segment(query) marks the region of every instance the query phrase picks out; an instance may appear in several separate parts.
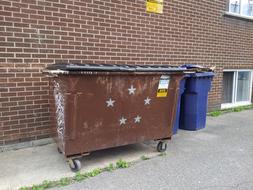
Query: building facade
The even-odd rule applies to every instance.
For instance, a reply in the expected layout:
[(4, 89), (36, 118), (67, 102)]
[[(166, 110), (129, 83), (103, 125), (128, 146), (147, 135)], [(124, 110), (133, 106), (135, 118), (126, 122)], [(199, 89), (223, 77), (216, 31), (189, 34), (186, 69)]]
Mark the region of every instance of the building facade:
[(252, 99), (253, 40), (253, 0), (247, 0), (183, 1), (175, 1), (163, 0), (163, 14), (147, 13), (145, 0), (17, 0), (0, 0), (0, 134), (0, 145), (4, 145), (50, 137), (50, 120), (48, 80), (41, 72), (48, 64), (64, 62), (90, 63), (137, 64), (169, 64), (173, 65), (190, 64), (197, 64), (209, 67), (215, 66), (216, 77), (214, 78), (212, 90), (209, 95), (209, 109), (211, 110), (249, 104)]

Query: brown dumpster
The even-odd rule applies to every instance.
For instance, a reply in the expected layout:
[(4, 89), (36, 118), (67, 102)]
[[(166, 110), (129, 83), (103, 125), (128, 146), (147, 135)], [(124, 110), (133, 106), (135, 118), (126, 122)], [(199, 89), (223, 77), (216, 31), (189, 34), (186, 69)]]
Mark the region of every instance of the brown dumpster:
[(53, 85), (57, 130), (57, 142), (59, 150), (68, 158), (72, 171), (76, 171), (81, 168), (81, 164), (78, 158), (93, 151), (114, 147), (142, 142), (148, 140), (158, 140), (157, 151), (165, 151), (167, 146), (165, 139), (171, 139), (173, 123), (175, 116), (180, 81), (184, 73), (182, 68), (173, 67), (158, 65), (107, 65), (81, 64), (55, 64), (48, 67), (44, 72), (52, 75), (50, 84)]

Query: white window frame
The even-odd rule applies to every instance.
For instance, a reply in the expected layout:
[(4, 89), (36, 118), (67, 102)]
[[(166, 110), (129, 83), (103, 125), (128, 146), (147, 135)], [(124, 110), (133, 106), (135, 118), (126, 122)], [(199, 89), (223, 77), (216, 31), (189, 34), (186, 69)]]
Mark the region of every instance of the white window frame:
[[(221, 109), (225, 109), (230, 108), (241, 106), (250, 105), (252, 104), (252, 95), (253, 79), (253, 71), (249, 69), (226, 69), (222, 71), (225, 72), (234, 72), (233, 81), (233, 86), (232, 99), (232, 103), (225, 103), (221, 104)], [(249, 101), (244, 101), (238, 102), (236, 101), (237, 87), (238, 72), (250, 72), (250, 86), (251, 84), (250, 91), (250, 96)]]
[(230, 6), (230, 4), (231, 0), (228, 0), (228, 11), (224, 13), (227, 15), (239, 17), (251, 20), (253, 20), (253, 16), (243, 15), (242, 12), (242, 7), (241, 0), (237, 0), (239, 1), (240, 9), (239, 13), (235, 13), (231, 11)]

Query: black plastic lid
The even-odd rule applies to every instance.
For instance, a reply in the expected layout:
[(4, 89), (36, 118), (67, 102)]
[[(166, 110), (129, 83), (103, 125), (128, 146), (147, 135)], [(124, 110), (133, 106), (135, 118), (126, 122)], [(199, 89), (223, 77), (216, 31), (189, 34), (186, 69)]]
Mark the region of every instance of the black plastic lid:
[(56, 70), (69, 71), (73, 72), (74, 71), (78, 72), (83, 71), (91, 71), (110, 72), (169, 72), (167, 71), (174, 72), (181, 72), (186, 70), (186, 68), (176, 67), (178, 66), (162, 65), (129, 65), (109, 64), (76, 64), (68, 63), (70, 64), (63, 63), (61, 64), (55, 64), (51, 65), (46, 68), (48, 70)]

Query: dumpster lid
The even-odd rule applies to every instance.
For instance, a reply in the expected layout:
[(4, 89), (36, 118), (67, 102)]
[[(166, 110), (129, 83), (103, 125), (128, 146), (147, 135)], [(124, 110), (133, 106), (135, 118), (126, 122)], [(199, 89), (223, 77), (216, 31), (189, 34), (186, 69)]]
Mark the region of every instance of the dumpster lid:
[(160, 64), (158, 65), (139, 65), (141, 64), (135, 65), (131, 65), (127, 64), (123, 65), (115, 64), (93, 64), (65, 63), (60, 63), (58, 64), (54, 64), (47, 67), (46, 70), (50, 72), (51, 71), (55, 70), (66, 71), (76, 72), (80, 71), (89, 71), (108, 72), (182, 72), (187, 70), (186, 68), (182, 68), (177, 66), (165, 65)]

